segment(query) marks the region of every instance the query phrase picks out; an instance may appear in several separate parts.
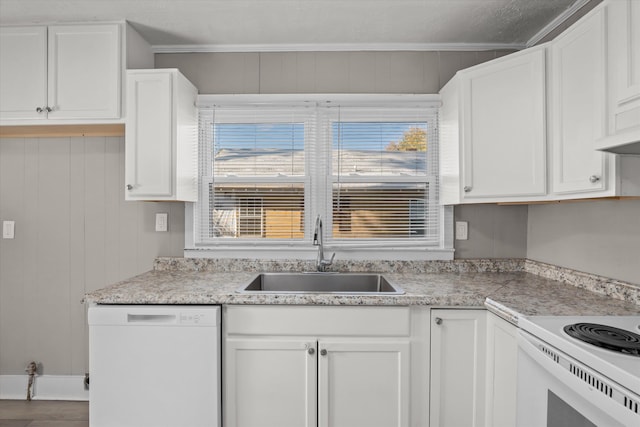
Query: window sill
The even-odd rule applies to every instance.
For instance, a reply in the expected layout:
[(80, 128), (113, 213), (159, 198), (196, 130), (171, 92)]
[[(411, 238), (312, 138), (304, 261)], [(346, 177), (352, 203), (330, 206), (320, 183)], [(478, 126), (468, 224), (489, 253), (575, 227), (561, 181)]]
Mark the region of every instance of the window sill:
[[(212, 258), (223, 259), (234, 258), (270, 260), (315, 260), (317, 256), (317, 247), (277, 247), (235, 246), (225, 246), (190, 248), (184, 250), (184, 258)], [(454, 260), (454, 249), (438, 248), (396, 247), (380, 248), (334, 248), (325, 245), (325, 256), (329, 257), (335, 251), (337, 260), (358, 260), (362, 261), (385, 260), (389, 261), (396, 260), (408, 261), (423, 260)]]

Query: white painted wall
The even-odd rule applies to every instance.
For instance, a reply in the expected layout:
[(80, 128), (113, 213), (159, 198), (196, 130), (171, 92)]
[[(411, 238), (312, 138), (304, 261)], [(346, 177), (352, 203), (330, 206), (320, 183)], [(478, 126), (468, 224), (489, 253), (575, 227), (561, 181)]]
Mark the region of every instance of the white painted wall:
[(602, 200), (545, 205), (531, 205), (528, 210), (527, 249), (527, 258), (633, 283), (640, 286), (640, 200), (606, 201)]
[(476, 205), (464, 205), (456, 206), (454, 210), (454, 221), (468, 221), (469, 229), (468, 240), (454, 240), (455, 258), (527, 258), (527, 218), (528, 210), (526, 205), (518, 205), (506, 206), (486, 204), (478, 204)]

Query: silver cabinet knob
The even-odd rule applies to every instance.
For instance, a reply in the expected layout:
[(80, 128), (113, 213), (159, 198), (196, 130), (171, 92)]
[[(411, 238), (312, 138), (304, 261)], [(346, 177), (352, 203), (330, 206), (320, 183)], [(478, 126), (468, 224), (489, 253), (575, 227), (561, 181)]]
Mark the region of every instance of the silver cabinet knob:
[(472, 189), (472, 187), (470, 186), (467, 186), (463, 187), (464, 192), (467, 193), (471, 191)]
[(43, 113), (41, 112), (45, 111), (45, 109), (41, 107), (37, 107), (36, 110), (37, 113)]
[(126, 187), (127, 190), (132, 190), (133, 188), (134, 187), (130, 184), (127, 184)]
[(435, 322), (437, 325), (441, 325), (443, 323), (443, 319), (441, 318), (437, 317), (435, 318)]
[(308, 354), (311, 355), (315, 354), (315, 349), (313, 347), (309, 347), (311, 348), (308, 348)]
[(589, 181), (592, 183), (595, 183), (599, 181), (601, 179), (600, 176), (596, 175), (592, 175), (589, 177)]
[(322, 349), (320, 352), (320, 353), (322, 356), (326, 356), (327, 355), (327, 351), (326, 349)]

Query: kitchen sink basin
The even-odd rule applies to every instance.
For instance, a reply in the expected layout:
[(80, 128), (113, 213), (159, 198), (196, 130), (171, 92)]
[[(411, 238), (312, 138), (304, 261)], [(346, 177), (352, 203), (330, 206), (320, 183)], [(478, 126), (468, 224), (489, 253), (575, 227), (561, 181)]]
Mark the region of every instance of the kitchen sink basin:
[(363, 274), (357, 273), (312, 272), (304, 273), (260, 273), (247, 285), (240, 288), (237, 292), (254, 294), (267, 293), (320, 293), (353, 294), (394, 295), (404, 294), (404, 290), (397, 286), (390, 284), (382, 275), (367, 273)]

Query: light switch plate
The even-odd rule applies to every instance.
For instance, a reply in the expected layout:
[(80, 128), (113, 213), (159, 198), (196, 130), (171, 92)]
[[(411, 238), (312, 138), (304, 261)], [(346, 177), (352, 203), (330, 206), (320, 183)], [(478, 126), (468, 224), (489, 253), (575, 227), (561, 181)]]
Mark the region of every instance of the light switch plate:
[(3, 231), (2, 235), (3, 239), (14, 239), (15, 235), (15, 221), (3, 221)]
[(168, 213), (156, 213), (155, 224), (155, 231), (160, 232), (164, 232), (168, 231)]
[(468, 222), (466, 221), (456, 221), (455, 224), (455, 236), (456, 240), (468, 240)]

